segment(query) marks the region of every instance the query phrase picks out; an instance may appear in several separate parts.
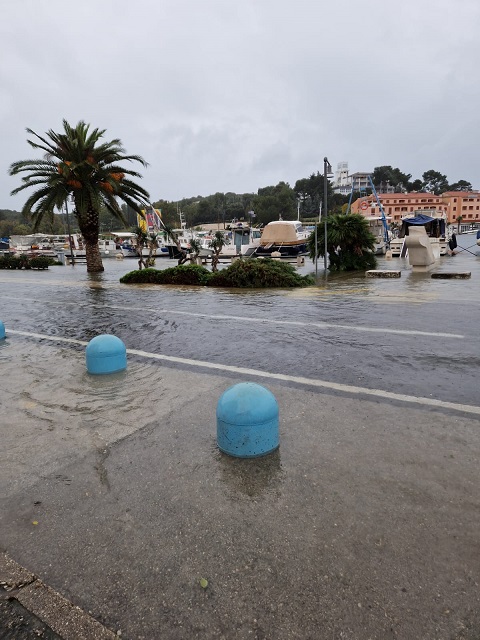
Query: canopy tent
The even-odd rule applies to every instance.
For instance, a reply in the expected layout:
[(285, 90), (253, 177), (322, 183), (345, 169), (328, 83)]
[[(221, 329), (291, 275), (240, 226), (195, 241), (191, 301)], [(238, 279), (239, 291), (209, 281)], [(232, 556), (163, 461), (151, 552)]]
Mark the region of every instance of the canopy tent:
[(434, 218), (425, 214), (418, 214), (414, 217), (402, 219), (402, 227), (399, 236), (401, 238), (407, 235), (409, 235), (408, 230), (410, 226), (424, 226), (427, 234), (431, 237), (439, 237), (445, 235), (445, 220), (442, 218)]

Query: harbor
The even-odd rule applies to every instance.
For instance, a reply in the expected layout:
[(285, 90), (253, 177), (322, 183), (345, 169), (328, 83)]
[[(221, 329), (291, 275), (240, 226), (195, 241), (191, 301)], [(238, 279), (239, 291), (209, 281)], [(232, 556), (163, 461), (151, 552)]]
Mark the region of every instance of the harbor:
[[(378, 257), (378, 269), (400, 269), (399, 279), (371, 279), (362, 274), (319, 275), (317, 286), (294, 290), (214, 290), (198, 287), (125, 286), (118, 281), (134, 261), (106, 260), (104, 273), (88, 275), (84, 265), (50, 267), (47, 272), (0, 271), (6, 339), (0, 344), (2, 419), (7, 424), (0, 462), (2, 494), (0, 544), (5, 555), (100, 625), (106, 636), (136, 639), (175, 638), (322, 638), (475, 639), (480, 629), (478, 530), (479, 526), (479, 452), (478, 351), (474, 318), (479, 302), (480, 257), (476, 255), (475, 236), (460, 235), (456, 256), (443, 256), (432, 272), (472, 272), (469, 280), (434, 280), (429, 273), (413, 273), (406, 259)], [(242, 461), (219, 452), (216, 442), (216, 407), (222, 392), (240, 381), (255, 381), (274, 393), (280, 409), (280, 448), (266, 457)], [(128, 370), (107, 376), (90, 376), (85, 370), (85, 346), (96, 334), (116, 334), (127, 346)], [(307, 259), (299, 272), (312, 274), (315, 265)], [(59, 637), (68, 637), (59, 620)], [(162, 258), (161, 267), (176, 263)], [(36, 612), (33, 592), (29, 605)]]

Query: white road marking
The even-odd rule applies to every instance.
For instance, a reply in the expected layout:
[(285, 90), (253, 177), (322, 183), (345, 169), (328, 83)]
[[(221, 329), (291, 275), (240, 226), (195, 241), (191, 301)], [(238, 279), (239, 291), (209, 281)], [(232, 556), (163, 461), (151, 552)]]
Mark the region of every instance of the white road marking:
[[(373, 389), (321, 380), (270, 372), (247, 368), (221, 364), (142, 351), (135, 349), (127, 349), (127, 353), (145, 358), (216, 370), (222, 373), (226, 372), (288, 382), (346, 393), (354, 395), (364, 395), (425, 406), (429, 406), (438, 409), (448, 409), (472, 414), (480, 415), (480, 407), (472, 405), (442, 401), (437, 399), (400, 394), (377, 389)], [(76, 339), (8, 329), (6, 334), (20, 335), (33, 338), (86, 346), (88, 342)]]
[(138, 311), (161, 314), (167, 313), (171, 313), (182, 316), (189, 316), (193, 318), (205, 318), (208, 320), (237, 320), (242, 323), (247, 322), (256, 322), (262, 324), (268, 324), (283, 325), (299, 327), (314, 327), (317, 329), (341, 329), (347, 331), (359, 331), (367, 333), (385, 333), (408, 336), (425, 336), (431, 338), (451, 338), (462, 340), (466, 337), (458, 333), (442, 333), (438, 331), (419, 331), (411, 329), (392, 329), (384, 327), (364, 327), (351, 324), (339, 324), (327, 322), (304, 322), (300, 320), (277, 320), (269, 318), (253, 318), (246, 316), (232, 316), (220, 314), (196, 313), (192, 311), (179, 311), (175, 309), (155, 309), (151, 307), (129, 307), (110, 304), (104, 305), (88, 305), (91, 306), (98, 306), (99, 309), (115, 309), (118, 311)]
[[(88, 304), (88, 307), (92, 307), (102, 309), (112, 309), (122, 311), (136, 311), (163, 314), (172, 314), (216, 320), (224, 320), (229, 321), (234, 320), (243, 323), (247, 322), (254, 323), (279, 325), (308, 327), (323, 329), (338, 329), (346, 331), (353, 331), (373, 333), (430, 337), (453, 339), (464, 339), (465, 335), (440, 332), (431, 332), (416, 330), (398, 329), (382, 327), (372, 327), (321, 322), (290, 321), (286, 320), (258, 318), (243, 316), (225, 315), (219, 314), (213, 315), (209, 314), (168, 309), (158, 309), (150, 307), (138, 307), (132, 306), (104, 304), (100, 305), (96, 304)], [(78, 303), (58, 302), (43, 301), (42, 304), (48, 303), (59, 306), (72, 306), (79, 307)], [(3, 296), (4, 299), (9, 296)]]

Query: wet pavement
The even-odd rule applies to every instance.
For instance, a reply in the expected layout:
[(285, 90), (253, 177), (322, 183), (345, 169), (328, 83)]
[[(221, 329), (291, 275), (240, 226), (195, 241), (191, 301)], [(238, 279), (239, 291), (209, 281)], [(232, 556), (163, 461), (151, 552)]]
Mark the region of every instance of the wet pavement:
[[(471, 280), (436, 280), (409, 272), (404, 260), (380, 261), (380, 268), (402, 268), (399, 280), (373, 280), (360, 276), (320, 277), (318, 286), (303, 290), (241, 291), (121, 285), (117, 279), (135, 265), (107, 260), (105, 274), (88, 276), (83, 267), (58, 267), (46, 273), (0, 272), (3, 320), (9, 337), (0, 347), (2, 422), (0, 548), (90, 615), (123, 638), (403, 638), (479, 638), (479, 469), (480, 433), (477, 373), (480, 360), (475, 322), (479, 304), (480, 258), (464, 252), (439, 264), (441, 270), (473, 271)], [(216, 449), (215, 405), (225, 388), (244, 379), (264, 384), (275, 394), (280, 406), (280, 450), (259, 460), (232, 460)], [(127, 372), (94, 378), (86, 373), (83, 345), (60, 340), (67, 338), (85, 342), (100, 333), (115, 333), (131, 351)], [(460, 243), (469, 248), (474, 236), (459, 236)]]

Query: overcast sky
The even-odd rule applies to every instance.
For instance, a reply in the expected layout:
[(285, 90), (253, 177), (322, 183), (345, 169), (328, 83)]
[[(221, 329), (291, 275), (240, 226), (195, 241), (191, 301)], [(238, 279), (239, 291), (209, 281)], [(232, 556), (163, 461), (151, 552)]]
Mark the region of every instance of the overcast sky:
[(152, 202), (160, 198), (172, 200), (218, 192), (256, 192), (259, 188), (286, 180), (293, 188), (296, 180), (323, 169), (323, 157), (327, 155), (334, 169), (339, 161), (348, 161), (350, 171), (367, 171), (384, 164), (396, 166), (416, 178), (431, 168), (445, 173), (451, 183), (464, 178), (480, 189), (478, 156), (480, 151), (480, 4), (479, 0), (329, 0), (78, 0), (0, 0), (0, 208), (20, 209), (26, 196), (10, 197), (20, 178), (7, 176), (10, 162), (38, 156), (26, 143), (26, 127), (42, 134), (49, 129), (61, 130), (63, 117), (73, 125), (82, 120), (106, 131), (106, 138), (121, 138), (127, 152), (143, 156), (150, 166), (142, 171), (142, 184), (150, 193)]

